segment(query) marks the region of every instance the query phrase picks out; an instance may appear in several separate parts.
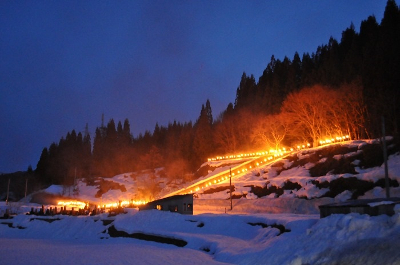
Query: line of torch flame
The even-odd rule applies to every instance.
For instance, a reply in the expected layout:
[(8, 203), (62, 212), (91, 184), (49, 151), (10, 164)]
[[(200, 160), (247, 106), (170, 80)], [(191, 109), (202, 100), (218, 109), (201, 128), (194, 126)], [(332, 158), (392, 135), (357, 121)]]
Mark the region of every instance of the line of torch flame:
[[(283, 148), (282, 149), (276, 150), (272, 149), (268, 152), (269, 151), (264, 151), (252, 153), (236, 155), (222, 156), (218, 156), (214, 158), (209, 158), (208, 161), (215, 161), (225, 159), (239, 158), (257, 156), (262, 156), (266, 155), (271, 154), (269, 157), (255, 163), (256, 167), (264, 163), (276, 158), (280, 157), (289, 152), (292, 152), (296, 149), (292, 148), (289, 149)], [(215, 179), (206, 183), (202, 186), (198, 186), (195, 188), (187, 192), (189, 193), (199, 192), (198, 191), (208, 187), (219, 183), (229, 179), (229, 174), (218, 179)], [(350, 140), (349, 134), (344, 136), (337, 137), (335, 138), (331, 138), (320, 141), (320, 146), (332, 144), (338, 142)], [(305, 143), (307, 144), (297, 145), (296, 150), (300, 150), (312, 147), (310, 143)], [(241, 170), (237, 170), (237, 174), (244, 173), (250, 169), (252, 169), (252, 166), (249, 166), (249, 168), (242, 168)], [(233, 172), (231, 177), (235, 177), (235, 172)]]
[[(310, 142), (305, 144), (297, 145), (296, 148), (287, 148), (283, 147), (283, 148), (277, 150), (273, 149), (271, 149), (268, 151), (263, 151), (253, 152), (242, 154), (244, 153), (233, 155), (217, 156), (212, 158), (208, 158), (208, 162), (222, 160), (251, 157), (262, 156), (270, 154), (278, 153), (287, 152), (287, 150), (293, 151), (295, 150), (299, 150), (312, 147), (311, 146)], [(326, 138), (326, 139), (319, 142), (320, 146), (329, 144), (337, 142), (350, 140), (350, 136), (348, 135), (344, 135), (346, 136), (340, 136), (333, 138)]]
[[(117, 203), (109, 203), (101, 205), (97, 205), (97, 208), (105, 208), (105, 209), (121, 207), (127, 207), (132, 205), (137, 206), (142, 205), (148, 203), (145, 201), (128, 201), (124, 200)], [(76, 207), (80, 209), (83, 209), (89, 205), (89, 203), (87, 203), (80, 201), (59, 201), (58, 204), (59, 206), (66, 207)]]

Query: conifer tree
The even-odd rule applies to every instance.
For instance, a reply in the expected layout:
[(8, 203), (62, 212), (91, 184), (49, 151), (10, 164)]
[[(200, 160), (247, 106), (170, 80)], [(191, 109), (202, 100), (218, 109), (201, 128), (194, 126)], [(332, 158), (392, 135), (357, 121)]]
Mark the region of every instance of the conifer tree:
[(248, 77), (245, 72), (242, 75), (241, 80), (236, 92), (235, 107), (235, 109), (239, 109), (244, 107), (248, 107), (250, 105), (251, 101), (255, 99), (257, 88), (254, 76), (252, 75)]
[(131, 137), (130, 124), (128, 119), (125, 119), (123, 127), (123, 131), (124, 137), (126, 142), (129, 143), (131, 142)]
[(201, 110), (200, 115), (195, 125), (194, 137), (193, 144), (193, 152), (196, 158), (195, 158), (198, 162), (202, 161), (203, 163), (207, 158), (208, 156), (212, 154), (213, 150), (212, 128), (212, 124), (211, 105), (207, 99), (206, 108), (203, 103)]
[(41, 182), (46, 184), (50, 184), (50, 177), (48, 173), (49, 161), (49, 153), (47, 148), (43, 148), (41, 155), (36, 167), (35, 172), (36, 175)]

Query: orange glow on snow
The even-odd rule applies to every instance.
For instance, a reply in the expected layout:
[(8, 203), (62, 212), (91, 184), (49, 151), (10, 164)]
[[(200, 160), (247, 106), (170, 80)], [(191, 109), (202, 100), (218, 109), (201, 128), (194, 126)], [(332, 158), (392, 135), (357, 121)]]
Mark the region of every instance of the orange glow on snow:
[(87, 204), (83, 202), (79, 201), (59, 201), (58, 204), (59, 206), (64, 207), (78, 207), (80, 209), (84, 209)]

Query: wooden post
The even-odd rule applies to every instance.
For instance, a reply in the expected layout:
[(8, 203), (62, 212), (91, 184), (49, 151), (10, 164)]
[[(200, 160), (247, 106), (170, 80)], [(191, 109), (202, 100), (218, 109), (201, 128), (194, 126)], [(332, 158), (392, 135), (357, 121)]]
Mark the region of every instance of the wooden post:
[(385, 180), (386, 194), (386, 198), (390, 198), (389, 180), (388, 173), (387, 155), (386, 138), (385, 127), (385, 123), (383, 115), (382, 117), (382, 131), (383, 153), (384, 157), (385, 175)]
[(27, 191), (27, 187), (28, 179), (26, 179), (25, 192), (25, 201), (26, 203)]
[(232, 210), (233, 209), (232, 204), (232, 193), (231, 178), (232, 176), (231, 169), (230, 167), (230, 209)]
[(6, 201), (6, 205), (8, 205), (9, 191), (10, 181), (10, 177), (8, 180), (7, 195)]

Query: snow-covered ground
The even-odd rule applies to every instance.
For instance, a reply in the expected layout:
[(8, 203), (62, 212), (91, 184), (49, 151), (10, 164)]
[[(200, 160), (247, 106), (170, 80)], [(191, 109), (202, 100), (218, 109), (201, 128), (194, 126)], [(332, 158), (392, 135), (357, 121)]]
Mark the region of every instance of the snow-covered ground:
[[(131, 209), (127, 213), (112, 217), (113, 222), (109, 224), (101, 221), (112, 219), (105, 214), (89, 217), (56, 216), (50, 217), (39, 217), (31, 215), (18, 215), (12, 219), (2, 219), (0, 227), (0, 264), (220, 264), (224, 263), (233, 264), (400, 264), (400, 207), (396, 207), (396, 215), (390, 217), (385, 215), (374, 217), (358, 214), (334, 215), (319, 220), (319, 215), (277, 214), (200, 214), (191, 216), (154, 210), (148, 211), (139, 211)], [(159, 243), (131, 238), (111, 237), (107, 232), (111, 226), (118, 230), (131, 234), (136, 233), (183, 240), (187, 243), (183, 248), (171, 244)]]
[[(242, 198), (233, 200), (233, 211), (230, 210), (229, 192), (223, 188), (230, 184), (228, 179), (212, 186), (214, 193), (199, 192), (194, 201), (194, 215), (183, 215), (155, 210), (139, 212), (135, 209), (126, 209), (127, 213), (111, 217), (106, 214), (91, 216), (38, 216), (22, 214), (39, 205), (22, 202), (7, 205), (0, 201), (0, 217), (4, 214), (6, 208), (19, 214), (10, 219), (0, 219), (0, 264), (364, 264), (400, 264), (400, 204), (395, 207), (396, 214), (390, 217), (385, 215), (374, 217), (359, 214), (335, 215), (320, 219), (318, 206), (327, 203), (346, 201), (352, 196), (352, 191), (347, 190), (332, 198), (322, 196), (330, 189), (317, 187), (314, 181), (329, 182), (339, 178), (355, 178), (374, 183), (384, 176), (384, 167), (360, 168), (357, 160), (353, 161), (357, 174), (328, 174), (316, 177), (310, 176), (310, 170), (317, 164), (324, 163), (327, 158), (322, 157), (311, 163), (306, 163), (302, 166), (293, 166), (294, 162), (288, 159), (281, 160), (279, 165), (271, 163), (249, 169), (232, 179), (235, 190), (233, 194)], [(125, 186), (125, 192), (120, 189), (109, 190), (100, 197), (96, 196), (98, 187), (79, 182), (79, 193), (75, 199), (97, 203), (132, 199), (152, 172), (122, 174), (106, 180)], [(273, 186), (282, 188), (287, 181), (298, 184), (302, 188), (283, 191), (281, 195), (275, 193), (259, 198), (251, 191), (251, 187)], [(171, 242), (175, 239), (185, 243), (184, 247), (125, 237), (115, 237), (114, 230), (132, 235), (139, 233), (148, 237), (159, 238)], [(400, 154), (389, 157), (389, 176), (400, 183)], [(159, 196), (195, 183), (175, 183), (167, 186), (167, 180), (160, 178), (161, 191)], [(359, 198), (385, 197), (385, 190), (377, 185)], [(219, 168), (217, 162), (210, 162), (208, 166), (217, 168), (198, 180), (202, 181), (229, 169), (228, 165)], [(61, 196), (66, 191), (60, 186), (51, 186), (45, 192)], [(347, 154), (335, 155), (334, 159), (358, 156), (360, 149)], [(369, 141), (352, 141), (345, 145), (351, 147), (364, 146)], [(391, 188), (392, 196), (400, 196), (400, 187)], [(299, 159), (308, 158), (310, 152), (298, 152)]]

